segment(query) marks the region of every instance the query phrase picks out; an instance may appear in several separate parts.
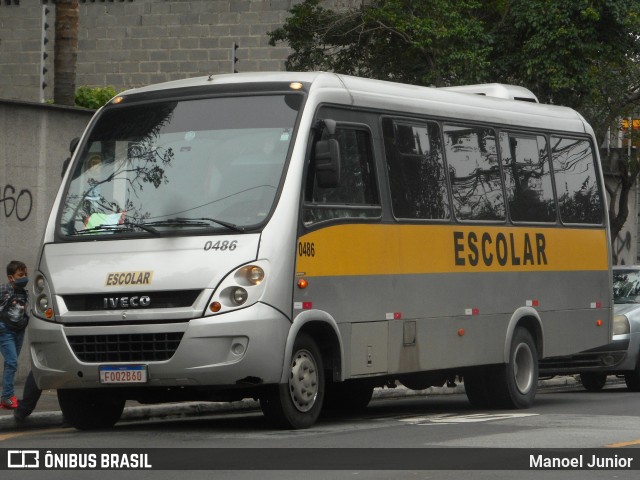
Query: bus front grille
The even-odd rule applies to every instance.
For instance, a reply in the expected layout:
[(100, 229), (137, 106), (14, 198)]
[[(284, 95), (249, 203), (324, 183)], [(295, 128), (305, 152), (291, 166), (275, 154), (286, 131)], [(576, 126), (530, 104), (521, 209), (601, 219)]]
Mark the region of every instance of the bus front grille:
[(85, 335), (67, 336), (71, 348), (79, 360), (90, 363), (166, 361), (170, 359), (176, 351), (183, 336), (183, 332), (171, 332), (167, 333), (135, 334)]

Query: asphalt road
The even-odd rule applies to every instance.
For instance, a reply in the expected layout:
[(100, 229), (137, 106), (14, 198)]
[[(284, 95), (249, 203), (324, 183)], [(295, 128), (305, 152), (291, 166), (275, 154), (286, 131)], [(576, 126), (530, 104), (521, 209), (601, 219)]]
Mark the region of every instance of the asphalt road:
[[(239, 410), (180, 413), (124, 419), (113, 430), (98, 432), (81, 432), (58, 425), (43, 425), (20, 429), (3, 428), (0, 434), (0, 448), (23, 449), (62, 449), (66, 452), (80, 452), (85, 447), (101, 453), (123, 448), (128, 452), (143, 452), (146, 448), (167, 450), (153, 450), (156, 467), (173, 460), (187, 469), (179, 474), (186, 478), (262, 479), (315, 478), (386, 478), (403, 479), (426, 478), (505, 479), (638, 478), (638, 470), (608, 468), (588, 471), (575, 469), (543, 470), (517, 464), (518, 470), (505, 470), (523, 454), (557, 451), (577, 455), (590, 449), (612, 458), (626, 458), (629, 454), (640, 464), (640, 394), (630, 392), (619, 382), (607, 386), (603, 392), (591, 393), (573, 385), (560, 385), (542, 389), (533, 408), (526, 410), (477, 411), (471, 408), (463, 394), (378, 398), (362, 414), (325, 414), (314, 428), (300, 431), (273, 430), (258, 411), (249, 407)], [(90, 478), (113, 478), (114, 474), (130, 478), (176, 478), (176, 471), (155, 470), (131, 472), (93, 471)], [(87, 471), (60, 470), (19, 472), (31, 478), (86, 478)], [(451, 466), (446, 470), (431, 470), (421, 467), (426, 463)], [(185, 465), (185, 452), (192, 454), (195, 463)], [(470, 461), (474, 468), (465, 467)]]

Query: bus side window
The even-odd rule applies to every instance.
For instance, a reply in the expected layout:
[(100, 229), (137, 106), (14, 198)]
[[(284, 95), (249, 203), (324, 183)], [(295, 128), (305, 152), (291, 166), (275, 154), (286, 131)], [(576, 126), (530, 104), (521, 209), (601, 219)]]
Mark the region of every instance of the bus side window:
[(441, 138), (438, 125), (434, 123), (421, 124), (385, 118), (383, 122), (383, 131), (393, 213), (396, 218), (415, 219), (449, 219), (449, 207)]
[(561, 138), (551, 136), (552, 151), (551, 150), (561, 221), (565, 223), (602, 224), (603, 218), (602, 202), (598, 186), (593, 154), (590, 142), (582, 139)]
[(555, 223), (557, 218), (556, 208), (549, 163), (547, 142), (545, 136), (527, 136), (500, 132), (500, 138), (503, 172), (505, 179), (507, 199), (511, 220), (515, 222), (544, 222)]
[(319, 187), (312, 167), (310, 167), (305, 192), (305, 199), (303, 215), (303, 223), (308, 224), (339, 218), (365, 218), (369, 217), (378, 218), (381, 213), (373, 163), (373, 157), (370, 134), (367, 130), (354, 128), (337, 127), (335, 137), (340, 145), (341, 163), (340, 184), (334, 188), (323, 188)]
[(478, 220), (504, 220), (506, 213), (501, 175), (499, 169), (495, 133), (493, 129), (480, 127), (444, 125), (445, 150), (451, 183), (453, 202), (453, 208), (456, 218), (461, 221)]

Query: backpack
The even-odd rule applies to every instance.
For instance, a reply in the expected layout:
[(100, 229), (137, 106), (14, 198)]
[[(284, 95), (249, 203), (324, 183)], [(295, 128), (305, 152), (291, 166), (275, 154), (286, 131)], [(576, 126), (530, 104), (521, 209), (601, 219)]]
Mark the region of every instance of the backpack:
[(14, 292), (6, 298), (0, 307), (0, 318), (7, 328), (13, 331), (19, 332), (24, 330), (28, 324), (29, 318), (26, 293), (16, 293)]

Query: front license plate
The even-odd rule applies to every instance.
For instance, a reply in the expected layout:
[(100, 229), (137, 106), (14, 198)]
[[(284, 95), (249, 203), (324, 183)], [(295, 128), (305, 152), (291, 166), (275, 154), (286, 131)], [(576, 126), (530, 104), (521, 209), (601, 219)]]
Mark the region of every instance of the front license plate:
[(124, 365), (120, 366), (99, 366), (100, 383), (105, 384), (121, 384), (146, 383), (148, 379), (147, 366), (145, 365)]

